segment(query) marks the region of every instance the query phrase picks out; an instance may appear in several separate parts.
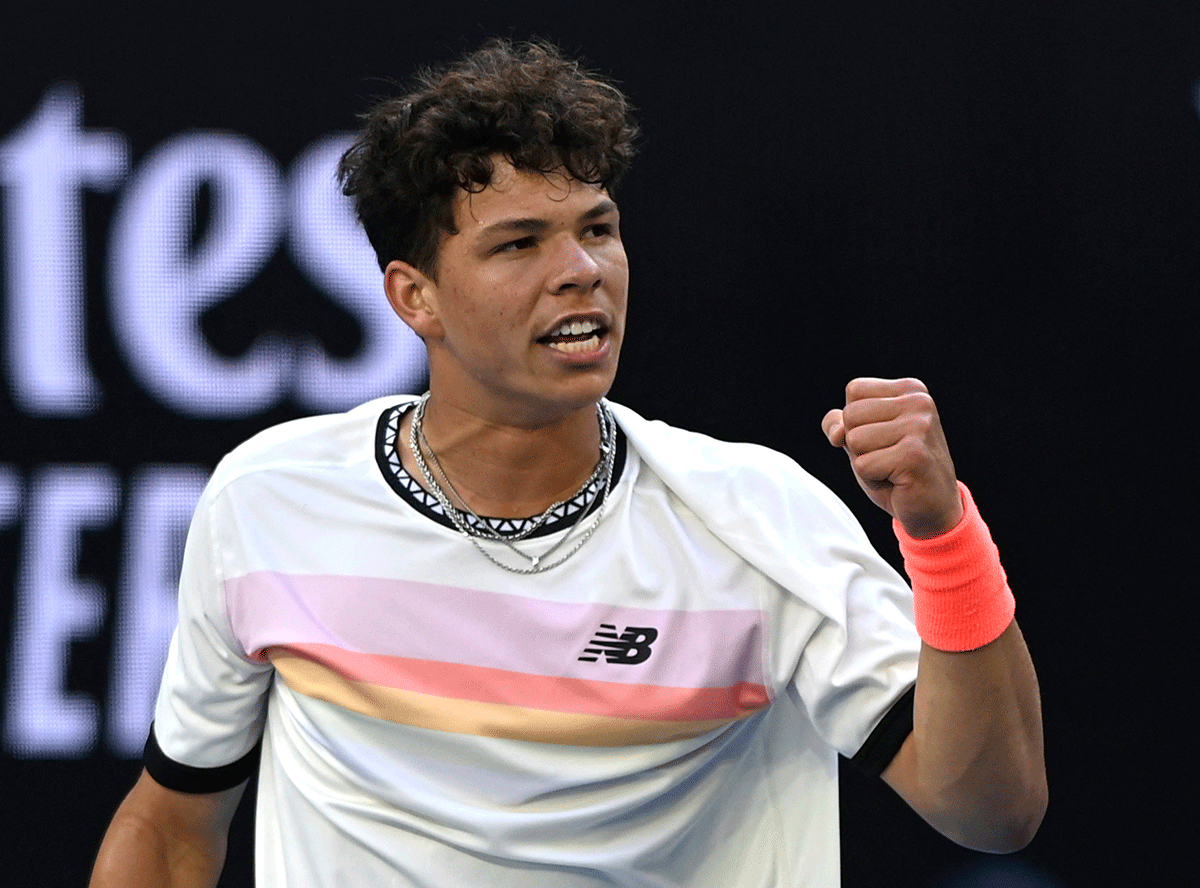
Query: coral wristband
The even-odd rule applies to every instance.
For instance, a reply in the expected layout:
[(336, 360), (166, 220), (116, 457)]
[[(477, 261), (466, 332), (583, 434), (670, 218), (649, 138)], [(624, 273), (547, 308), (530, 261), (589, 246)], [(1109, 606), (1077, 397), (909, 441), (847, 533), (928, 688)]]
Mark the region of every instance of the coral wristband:
[(964, 509), (963, 518), (950, 530), (934, 538), (920, 539), (910, 537), (898, 521), (892, 523), (913, 589), (916, 627), (921, 638), (932, 647), (943, 651), (958, 652), (978, 649), (997, 639), (1013, 620), (1015, 601), (999, 558), (998, 551), (967, 487), (959, 481)]

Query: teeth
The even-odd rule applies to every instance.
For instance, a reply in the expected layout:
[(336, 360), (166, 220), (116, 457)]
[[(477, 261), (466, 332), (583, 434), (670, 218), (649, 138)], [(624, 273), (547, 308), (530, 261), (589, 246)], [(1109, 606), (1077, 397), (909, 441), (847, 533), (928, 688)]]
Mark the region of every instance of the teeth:
[(552, 335), (568, 336), (569, 335), (580, 335), (593, 332), (600, 328), (600, 324), (593, 320), (577, 320), (565, 322), (556, 329)]
[(578, 340), (566, 342), (550, 342), (549, 346), (554, 349), (564, 353), (578, 353), (588, 351), (594, 349), (600, 338), (594, 335), (584, 340)]

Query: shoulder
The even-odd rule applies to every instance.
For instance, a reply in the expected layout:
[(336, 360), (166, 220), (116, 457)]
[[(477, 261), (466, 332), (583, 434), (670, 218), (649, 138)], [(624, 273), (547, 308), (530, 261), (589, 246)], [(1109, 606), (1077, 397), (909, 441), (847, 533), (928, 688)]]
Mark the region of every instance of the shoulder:
[(903, 582), (878, 556), (851, 510), (830, 490), (785, 454), (757, 444), (727, 442), (642, 418), (632, 411), (614, 406), (614, 414), (639, 458), (664, 484), (679, 503), (697, 517), (711, 533), (741, 558), (779, 586), (821, 613), (843, 621), (847, 597), (847, 565), (854, 564), (855, 575), (872, 577), (879, 582), (871, 588), (903, 589)]
[(794, 507), (799, 502), (807, 502), (811, 508), (845, 514), (846, 508), (839, 498), (788, 455), (756, 443), (724, 441), (705, 434), (676, 427), (659, 420), (647, 420), (623, 405), (612, 404), (613, 413), (639, 457), (669, 485), (684, 485), (704, 490), (712, 496), (724, 492), (731, 496), (752, 497), (757, 507), (762, 508), (776, 500), (781, 506), (785, 500)]
[(413, 399), (411, 395), (393, 395), (369, 401), (347, 412), (299, 418), (270, 427), (254, 435), (228, 453), (217, 466), (210, 481), (208, 493), (211, 497), (240, 478), (260, 472), (286, 470), (300, 470), (306, 467), (329, 467), (370, 460), (373, 455), (377, 428), (384, 413), (391, 407)]

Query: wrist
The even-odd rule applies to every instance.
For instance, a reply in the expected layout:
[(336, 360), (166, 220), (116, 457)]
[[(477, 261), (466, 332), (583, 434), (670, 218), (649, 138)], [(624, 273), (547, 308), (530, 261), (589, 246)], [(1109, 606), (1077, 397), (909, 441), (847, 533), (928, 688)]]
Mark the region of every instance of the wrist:
[(966, 486), (959, 482), (964, 514), (954, 527), (934, 537), (918, 538), (911, 536), (897, 520), (892, 523), (914, 593), (914, 611), (918, 633), (929, 646), (946, 651), (967, 651), (982, 647), (999, 637), (1012, 621), (1016, 606), (995, 545)]

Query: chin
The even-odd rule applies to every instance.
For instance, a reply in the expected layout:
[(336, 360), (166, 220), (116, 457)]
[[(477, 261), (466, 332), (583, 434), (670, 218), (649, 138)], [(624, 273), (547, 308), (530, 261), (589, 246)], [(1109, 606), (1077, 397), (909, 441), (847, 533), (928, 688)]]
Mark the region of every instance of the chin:
[(607, 395), (613, 384), (613, 376), (608, 373), (602, 378), (587, 380), (577, 379), (570, 385), (551, 391), (544, 391), (534, 398), (538, 402), (532, 412), (537, 414), (540, 421), (550, 422), (576, 412), (592, 408)]

